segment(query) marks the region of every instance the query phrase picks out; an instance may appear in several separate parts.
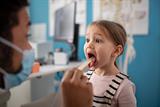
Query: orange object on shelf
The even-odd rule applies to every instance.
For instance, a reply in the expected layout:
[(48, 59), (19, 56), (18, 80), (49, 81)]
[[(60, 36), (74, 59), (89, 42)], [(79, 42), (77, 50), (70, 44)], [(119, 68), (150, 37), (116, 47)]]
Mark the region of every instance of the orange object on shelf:
[(39, 62), (35, 62), (32, 68), (32, 73), (36, 73), (39, 72), (40, 68), (40, 63)]

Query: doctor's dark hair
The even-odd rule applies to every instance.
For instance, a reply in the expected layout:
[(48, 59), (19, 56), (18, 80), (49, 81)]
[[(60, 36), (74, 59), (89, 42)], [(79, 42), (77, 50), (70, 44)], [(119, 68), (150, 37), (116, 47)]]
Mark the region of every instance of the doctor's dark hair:
[[(0, 7), (0, 37), (1, 37), (5, 39), (12, 42), (12, 35), (11, 31), (13, 27), (17, 26), (19, 24), (18, 13), (21, 9), (28, 6), (29, 4), (28, 5), (28, 0), (1, 0)], [(12, 62), (12, 58), (13, 50), (9, 47), (0, 42), (0, 67), (4, 67), (4, 68), (13, 65), (11, 64)]]
[(4, 36), (5, 39), (6, 35), (8, 36), (9, 33), (7, 32), (10, 32), (13, 27), (19, 24), (18, 16), (18, 12), (23, 8), (29, 5), (28, 2), (28, 0), (1, 0), (0, 7), (0, 36)]
[[(115, 45), (115, 46), (120, 45), (123, 47), (123, 51), (125, 46), (126, 40), (127, 35), (125, 29), (119, 24), (111, 21), (103, 20), (99, 20), (97, 21), (92, 22), (90, 26), (91, 26), (93, 25), (98, 27), (98, 29), (99, 27), (101, 31), (105, 33), (104, 34), (108, 35), (107, 34), (109, 33), (110, 34), (106, 37), (110, 36), (109, 37), (113, 42)], [(116, 61), (115, 64), (117, 67)], [(122, 52), (121, 55), (123, 52), (122, 50)]]

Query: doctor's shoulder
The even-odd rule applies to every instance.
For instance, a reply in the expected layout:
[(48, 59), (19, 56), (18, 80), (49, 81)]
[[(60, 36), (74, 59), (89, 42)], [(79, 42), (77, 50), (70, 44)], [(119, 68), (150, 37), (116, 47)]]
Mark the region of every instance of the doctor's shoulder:
[(9, 99), (11, 94), (9, 90), (5, 90), (0, 88), (0, 107), (6, 107), (6, 104)]

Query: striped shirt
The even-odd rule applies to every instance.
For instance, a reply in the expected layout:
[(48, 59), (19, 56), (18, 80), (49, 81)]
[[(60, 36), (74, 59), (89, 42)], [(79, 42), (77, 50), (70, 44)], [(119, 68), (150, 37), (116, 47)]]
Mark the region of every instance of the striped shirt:
[[(94, 73), (95, 72), (88, 71), (87, 74), (88, 78), (90, 78), (89, 82), (90, 81), (92, 83), (93, 87), (93, 91), (94, 95), (93, 100), (93, 107), (136, 107), (136, 99), (134, 93), (135, 95), (135, 85), (127, 78), (125, 78), (122, 74), (122, 76), (124, 79), (121, 78), (121, 75), (118, 74), (118, 78), (117, 75), (107, 76), (100, 76)], [(113, 89), (110, 89), (111, 88)]]

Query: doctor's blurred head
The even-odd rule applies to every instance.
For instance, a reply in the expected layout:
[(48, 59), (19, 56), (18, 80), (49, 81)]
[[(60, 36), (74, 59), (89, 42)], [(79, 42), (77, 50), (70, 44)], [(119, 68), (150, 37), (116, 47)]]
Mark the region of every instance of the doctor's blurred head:
[[(27, 0), (2, 0), (0, 4), (0, 37), (12, 43), (18, 47), (23, 50), (28, 49), (32, 48), (31, 47), (28, 41), (28, 34), (30, 22), (27, 11), (26, 7), (29, 5)], [(0, 43), (0, 67), (3, 67), (4, 70), (9, 73), (18, 73), (22, 67), (21, 63), (23, 54), (19, 52), (11, 47), (1, 42)]]

